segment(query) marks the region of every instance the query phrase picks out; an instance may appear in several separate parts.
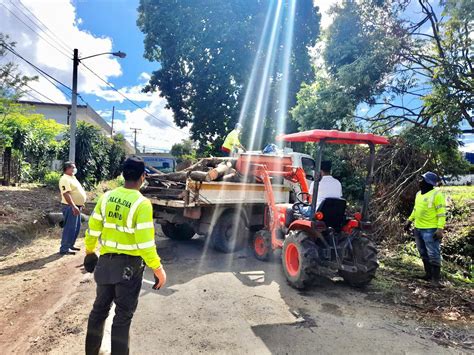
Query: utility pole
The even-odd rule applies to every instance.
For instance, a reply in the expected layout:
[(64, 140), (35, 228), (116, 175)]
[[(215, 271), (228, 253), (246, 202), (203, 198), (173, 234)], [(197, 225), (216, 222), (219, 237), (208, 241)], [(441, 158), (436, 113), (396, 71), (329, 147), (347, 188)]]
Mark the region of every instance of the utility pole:
[(132, 128), (130, 129), (134, 131), (134, 145), (135, 153), (138, 154), (139, 152), (137, 146), (137, 131), (141, 131), (141, 129), (137, 128)]
[(77, 114), (77, 88), (78, 66), (79, 64), (78, 49), (74, 49), (73, 64), (72, 92), (71, 112), (70, 123), (70, 138), (69, 157), (69, 161), (75, 162), (76, 144), (76, 136)]
[(113, 105), (112, 114), (111, 129), (111, 138), (113, 137), (113, 133), (114, 119), (114, 111), (115, 107)]
[(143, 155), (145, 152), (145, 146), (143, 146)]

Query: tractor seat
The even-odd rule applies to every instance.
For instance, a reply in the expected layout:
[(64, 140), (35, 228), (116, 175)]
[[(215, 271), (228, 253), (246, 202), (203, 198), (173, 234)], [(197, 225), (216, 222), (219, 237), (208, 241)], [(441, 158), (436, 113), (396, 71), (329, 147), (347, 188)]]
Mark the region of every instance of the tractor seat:
[(321, 203), (317, 211), (322, 212), (323, 214), (323, 220), (328, 228), (330, 227), (339, 232), (342, 228), (345, 222), (345, 217), (346, 205), (347, 203), (345, 199), (335, 198), (325, 198)]

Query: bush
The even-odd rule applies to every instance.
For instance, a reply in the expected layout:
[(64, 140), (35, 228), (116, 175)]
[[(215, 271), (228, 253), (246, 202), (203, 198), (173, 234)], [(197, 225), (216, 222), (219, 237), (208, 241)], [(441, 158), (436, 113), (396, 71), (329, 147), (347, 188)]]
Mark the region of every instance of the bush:
[(59, 185), (59, 182), (61, 175), (59, 172), (53, 171), (49, 171), (51, 172), (46, 173), (44, 177), (44, 183), (48, 188), (53, 189), (57, 189)]

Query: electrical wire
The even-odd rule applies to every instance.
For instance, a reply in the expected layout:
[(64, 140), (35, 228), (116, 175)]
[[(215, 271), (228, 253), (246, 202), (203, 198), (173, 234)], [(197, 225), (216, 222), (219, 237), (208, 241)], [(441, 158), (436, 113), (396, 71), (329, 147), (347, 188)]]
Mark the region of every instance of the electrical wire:
[(0, 6), (1, 5), (8, 11), (19, 21), (22, 23), (29, 29), (36, 34), (53, 48), (66, 57), (66, 58), (71, 59), (70, 54), (68, 54), (62, 50), (57, 47), (39, 33), (19, 17), (9, 8), (3, 3), (0, 2)]
[[(18, 0), (18, 3), (29, 13), (43, 26), (48, 30), (50, 34), (50, 38), (56, 38), (55, 42), (67, 51), (69, 52), (73, 52), (73, 48), (72, 48), (58, 36), (39, 18), (25, 5), (23, 4), (21, 0)], [(9, 1), (16, 7), (13, 2), (12, 0)], [(47, 32), (43, 30), (43, 32), (47, 33)], [(24, 14), (23, 10), (22, 13)]]
[(95, 76), (103, 82), (108, 86), (115, 91), (127, 101), (141, 110), (151, 117), (163, 124), (175, 130), (184, 135), (186, 135), (185, 133), (180, 130), (180, 129), (157, 117), (132, 100), (129, 98), (124, 94), (115, 88), (113, 85), (96, 73), (82, 62), (79, 63), (83, 66)]

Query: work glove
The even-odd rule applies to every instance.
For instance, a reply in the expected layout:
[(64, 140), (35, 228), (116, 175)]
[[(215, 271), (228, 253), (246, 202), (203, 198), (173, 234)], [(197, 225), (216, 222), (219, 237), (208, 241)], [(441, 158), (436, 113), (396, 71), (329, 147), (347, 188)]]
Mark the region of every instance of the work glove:
[(160, 268), (153, 270), (155, 283), (152, 287), (155, 290), (159, 290), (166, 282), (167, 278), (166, 273), (162, 265)]
[(411, 221), (407, 221), (404, 227), (404, 231), (408, 233), (410, 232), (412, 226), (412, 222)]
[(93, 273), (97, 264), (98, 260), (98, 258), (96, 254), (94, 253), (89, 253), (85, 255), (84, 262), (83, 261), (84, 268), (87, 272), (92, 273)]
[(433, 238), (437, 240), (441, 241), (444, 236), (444, 232), (443, 229), (438, 228), (434, 234)]

